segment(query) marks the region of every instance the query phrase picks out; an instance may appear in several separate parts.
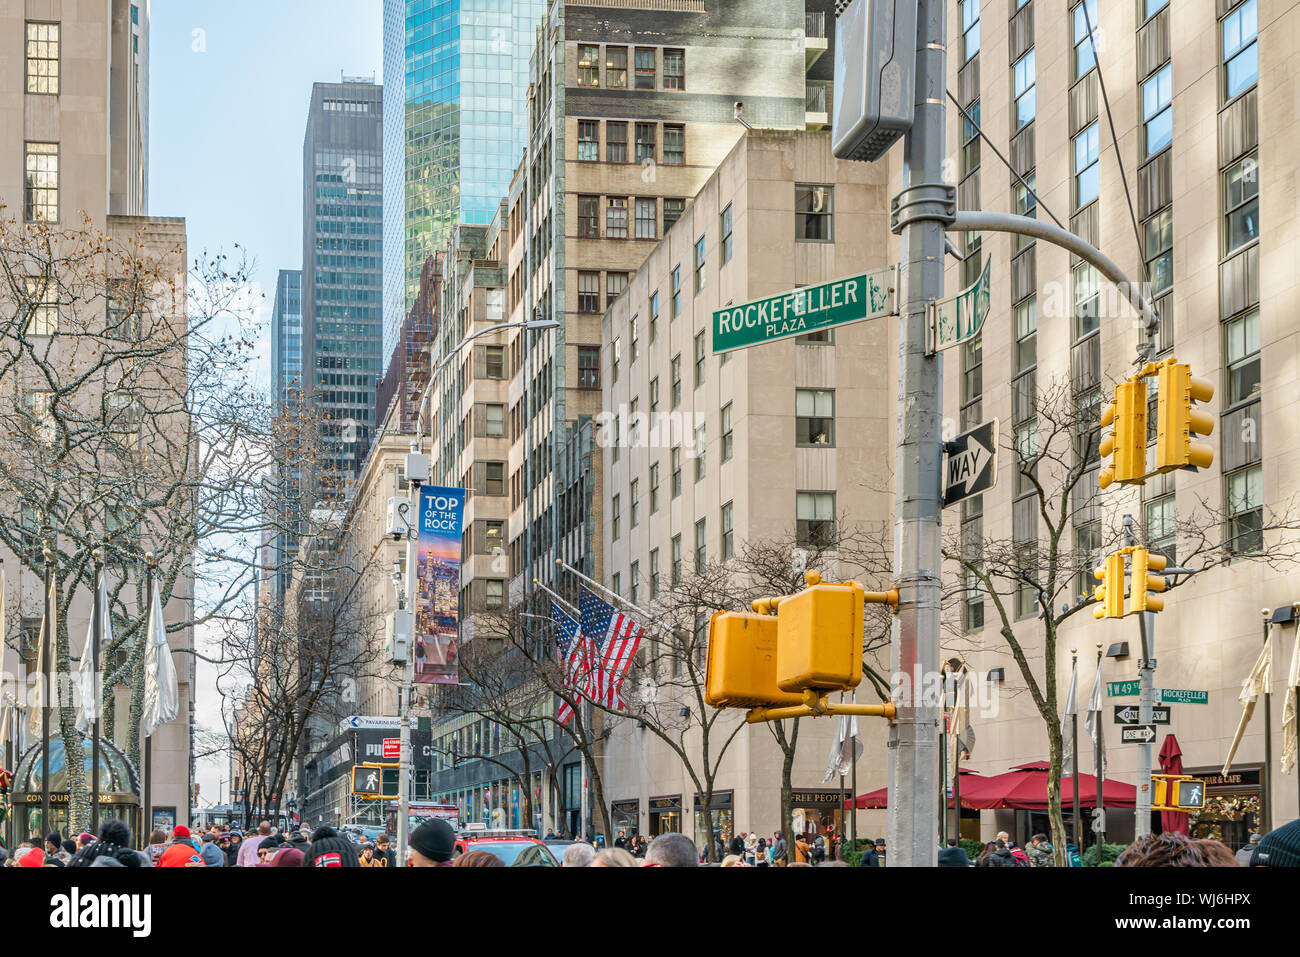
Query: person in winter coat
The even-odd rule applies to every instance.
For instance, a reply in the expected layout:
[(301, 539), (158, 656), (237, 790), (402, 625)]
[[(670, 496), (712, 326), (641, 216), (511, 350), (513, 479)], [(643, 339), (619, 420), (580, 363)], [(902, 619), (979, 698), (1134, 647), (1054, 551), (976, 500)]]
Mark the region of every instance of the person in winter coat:
[(152, 866), (157, 866), (160, 859), (165, 850), (168, 845), (167, 835), (162, 829), (156, 829), (152, 831), (148, 845), (145, 850), (149, 857)]
[(1250, 835), (1249, 842), (1235, 853), (1235, 858), (1240, 865), (1244, 867), (1250, 866), (1253, 855), (1255, 850), (1262, 840), (1261, 834), (1255, 833)]
[(988, 855), (983, 866), (990, 867), (1014, 867), (1018, 866), (1016, 861), (1007, 845), (1002, 841), (997, 841), (992, 852)]
[(796, 863), (800, 863), (809, 864), (812, 850), (806, 835), (802, 834), (796, 837), (794, 859)]
[(189, 828), (184, 825), (177, 825), (173, 831), (171, 844), (183, 843), (193, 849), (196, 853), (200, 853), (202, 849), (200, 842), (194, 838)]
[(215, 835), (210, 832), (204, 835), (200, 851), (200, 855), (206, 867), (223, 867), (226, 863), (226, 855), (217, 843)]
[(324, 826), (313, 832), (309, 853), (305, 855), (302, 863), (302, 867), (360, 867), (355, 845), (345, 837), (341, 837), (332, 827)]
[(819, 864), (826, 860), (827, 856), (827, 844), (825, 835), (820, 833), (813, 839), (812, 850), (812, 859), (815, 864)]
[(949, 838), (946, 847), (939, 852), (937, 863), (939, 867), (970, 867), (969, 856), (956, 838)]
[(257, 834), (241, 840), (237, 856), (237, 862), (239, 867), (254, 867), (258, 862), (257, 847), (269, 838), (271, 831), (270, 821), (262, 821), (259, 825)]
[(785, 867), (788, 863), (788, 850), (786, 841), (782, 832), (775, 832), (772, 844), (772, 860), (773, 866), (780, 867)]
[(109, 820), (102, 823), (99, 839), (81, 848), (68, 867), (113, 866), (98, 864), (99, 859), (113, 859), (123, 867), (152, 867), (152, 861), (147, 853), (134, 850), (131, 846), (133, 842), (129, 827), (124, 822), (117, 820)]
[(1006, 842), (1007, 848), (1016, 862), (1017, 866), (1026, 867), (1031, 866), (1030, 861), (1025, 851), (1021, 848), (1013, 840)]
[(225, 867), (233, 867), (237, 866), (237, 859), (239, 847), (239, 836), (235, 834), (223, 832), (218, 840), (218, 844), (226, 858)]
[(884, 866), (884, 858), (886, 847), (886, 843), (884, 838), (877, 838), (862, 856), (857, 866), (864, 867), (880, 867)]
[(1030, 844), (1026, 849), (1026, 853), (1029, 859), (1030, 866), (1037, 867), (1047, 867), (1054, 866), (1054, 850), (1046, 835), (1040, 833), (1033, 836)]

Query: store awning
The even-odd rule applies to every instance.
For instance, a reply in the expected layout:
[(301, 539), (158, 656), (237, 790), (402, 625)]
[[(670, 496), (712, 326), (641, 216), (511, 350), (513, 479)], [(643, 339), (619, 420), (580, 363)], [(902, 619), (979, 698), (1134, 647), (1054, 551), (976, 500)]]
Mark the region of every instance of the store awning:
[[(844, 806), (846, 810), (854, 807), (859, 810), (868, 809), (882, 809), (888, 807), (888, 799), (887, 788), (880, 788), (844, 802)], [(984, 779), (979, 772), (963, 768), (959, 771), (962, 777), (961, 796), (963, 808), (972, 808), (976, 806), (967, 802), (967, 787), (974, 787)], [(953, 809), (953, 800), (950, 796), (947, 802), (948, 808)]]
[[(1048, 805), (1047, 800), (1048, 763), (1044, 761), (1022, 765), (1000, 775), (986, 776), (962, 768), (961, 804), (963, 809), (1011, 809), (1045, 811)], [(1103, 781), (1103, 806), (1111, 808), (1134, 808), (1136, 804), (1136, 789), (1134, 785), (1108, 778)], [(887, 789), (882, 788), (859, 796), (851, 803), (858, 809), (880, 809), (888, 806)], [(1080, 774), (1080, 806), (1090, 808), (1096, 805), (1096, 777), (1088, 774)], [(1073, 777), (1066, 775), (1061, 780), (1061, 799), (1063, 808), (1073, 804)], [(953, 809), (953, 801), (950, 797), (947, 802), (948, 809)]]

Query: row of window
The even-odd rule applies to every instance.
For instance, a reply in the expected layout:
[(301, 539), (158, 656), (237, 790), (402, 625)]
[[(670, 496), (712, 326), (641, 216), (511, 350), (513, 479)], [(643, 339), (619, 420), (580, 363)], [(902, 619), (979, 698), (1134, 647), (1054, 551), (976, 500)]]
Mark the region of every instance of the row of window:
[[(603, 198), (604, 212), (604, 238), (621, 239), (655, 240), (659, 238), (659, 208), (662, 201), (663, 229), (665, 233), (679, 220), (685, 208), (686, 200), (682, 198), (609, 196)], [(581, 194), (577, 199), (577, 234), (579, 238), (601, 238), (602, 196)]]
[[(685, 50), (673, 48), (637, 47), (630, 49), (626, 46), (605, 45), (603, 59), (599, 44), (579, 44), (577, 50), (577, 85), (586, 88), (629, 89), (642, 90), (665, 90), (680, 91), (685, 89)], [(629, 52), (632, 58), (632, 75), (629, 79)], [(662, 74), (658, 68), (662, 58)]]
[[(686, 165), (685, 125), (681, 124), (605, 120), (604, 161), (610, 163), (636, 163), (661, 162), (665, 165)], [(577, 122), (577, 160), (584, 162), (599, 162), (601, 158), (600, 120), (580, 118)], [(662, 155), (657, 151), (662, 125)], [(629, 143), (629, 126), (635, 139)]]

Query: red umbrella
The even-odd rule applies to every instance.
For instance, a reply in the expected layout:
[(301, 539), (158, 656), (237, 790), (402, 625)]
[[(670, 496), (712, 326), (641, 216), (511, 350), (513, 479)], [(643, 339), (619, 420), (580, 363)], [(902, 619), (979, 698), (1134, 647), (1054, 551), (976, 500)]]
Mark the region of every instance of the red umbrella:
[[(845, 809), (852, 807), (859, 809), (885, 809), (888, 805), (888, 795), (887, 788), (880, 788), (844, 802)], [(978, 771), (962, 768), (959, 773), (963, 776), (962, 787), (962, 804), (966, 809), (973, 806), (967, 803), (968, 794), (967, 789), (978, 785), (983, 778)], [(953, 808), (953, 801), (950, 796), (946, 802), (949, 809)], [(967, 776), (980, 780), (970, 780)]]
[[(1158, 756), (1161, 773), (1171, 775), (1183, 774), (1182, 751), (1173, 732), (1167, 734)], [(1161, 816), (1162, 831), (1175, 832), (1190, 836), (1190, 826), (1188, 813), (1176, 811), (1162, 811)]]
[[(967, 804), (967, 794), (963, 791), (963, 805), (971, 808), (992, 809), (1046, 810), (1048, 805), (1047, 797), (1049, 764), (1041, 761), (1019, 766), (1006, 773), (982, 780)], [(1108, 778), (1103, 781), (1103, 804), (1115, 808), (1133, 808), (1136, 804), (1136, 786)], [(1097, 783), (1094, 775), (1079, 774), (1080, 807), (1095, 807)], [(1065, 775), (1061, 781), (1061, 796), (1063, 804), (1073, 802), (1073, 778)]]

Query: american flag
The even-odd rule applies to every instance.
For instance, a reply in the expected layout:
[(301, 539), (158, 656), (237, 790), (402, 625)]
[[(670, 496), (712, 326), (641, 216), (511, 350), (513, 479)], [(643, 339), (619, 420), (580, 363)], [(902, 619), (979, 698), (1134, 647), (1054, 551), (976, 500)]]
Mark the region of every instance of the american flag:
[[(552, 602), (552, 617), (557, 626), (557, 637), (556, 641), (558, 657), (564, 670), (564, 685), (579, 691), (584, 691), (586, 667), (586, 642), (581, 633), (579, 623), (562, 610), (557, 603)], [(557, 713), (557, 720), (566, 725), (573, 717), (573, 710), (567, 701), (562, 700)]]
[(590, 648), (595, 668), (589, 686), (593, 698), (607, 707), (617, 709), (624, 707), (620, 692), (623, 681), (641, 641), (644, 629), (631, 618), (617, 610), (583, 586), (580, 593), (579, 606), (582, 622), (582, 632)]

